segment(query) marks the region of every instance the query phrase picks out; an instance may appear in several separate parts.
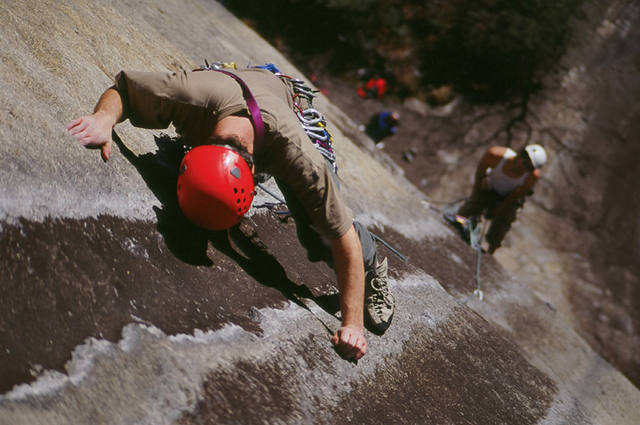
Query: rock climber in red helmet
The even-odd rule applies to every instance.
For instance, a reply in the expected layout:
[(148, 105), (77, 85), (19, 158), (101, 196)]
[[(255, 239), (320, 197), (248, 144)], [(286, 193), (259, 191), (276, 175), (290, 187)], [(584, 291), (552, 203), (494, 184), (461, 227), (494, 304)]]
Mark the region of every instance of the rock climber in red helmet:
[(367, 352), (367, 342), (364, 332), (364, 318), (378, 334), (386, 331), (393, 317), (395, 302), (389, 290), (386, 259), (378, 261), (374, 239), (364, 226), (356, 221), (340, 195), (334, 170), (311, 141), (300, 123), (294, 98), (292, 83), (268, 70), (257, 67), (227, 71), (199, 70), (188, 72), (142, 72), (122, 71), (115, 77), (115, 84), (102, 94), (92, 114), (80, 117), (68, 124), (68, 132), (84, 146), (99, 148), (105, 162), (110, 157), (112, 146), (111, 132), (116, 124), (127, 119), (136, 127), (159, 129), (173, 125), (185, 144), (193, 148), (185, 155), (180, 167), (177, 192), (180, 206), (185, 215), (196, 224), (209, 229), (223, 229), (235, 225), (249, 208), (254, 194), (253, 171), (272, 175), (286, 199), (288, 207), (296, 223), (297, 234), (311, 261), (325, 261), (335, 269), (340, 295), (342, 325), (331, 339), (337, 351), (346, 359), (359, 359)]

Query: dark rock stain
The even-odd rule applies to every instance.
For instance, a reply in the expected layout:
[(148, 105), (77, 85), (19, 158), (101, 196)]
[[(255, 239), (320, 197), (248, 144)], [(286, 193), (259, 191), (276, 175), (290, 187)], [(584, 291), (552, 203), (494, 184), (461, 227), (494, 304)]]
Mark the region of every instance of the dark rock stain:
[[(250, 316), (250, 308), (281, 307), (288, 300), (299, 302), (297, 296), (315, 298), (310, 289), (289, 279), (284, 268), (263, 247), (252, 232), (255, 226), (250, 219), (228, 232), (205, 232), (205, 242), (197, 253), (199, 257), (210, 259), (212, 265), (190, 264), (168, 249), (164, 239), (151, 222), (129, 221), (107, 216), (82, 220), (48, 219), (41, 224), (23, 220), (16, 226), (4, 225), (0, 241), (0, 269), (3, 273), (0, 295), (3, 313), (0, 320), (0, 392), (8, 391), (14, 384), (30, 381), (40, 369), (62, 370), (74, 347), (91, 337), (118, 341), (123, 325), (138, 321), (153, 324), (168, 334), (193, 333), (193, 329), (216, 330), (229, 321), (259, 334), (259, 326)], [(329, 282), (328, 274), (317, 273), (316, 265), (309, 265), (294, 273), (295, 277), (308, 276), (303, 281), (325, 296), (317, 301), (334, 312), (331, 293), (323, 293)], [(289, 243), (296, 243), (294, 235), (282, 235)], [(295, 255), (291, 255), (289, 264), (299, 265)]]
[[(517, 347), (473, 312), (459, 308), (450, 320), (434, 329), (416, 329), (398, 355), (385, 359), (373, 375), (350, 383), (350, 390), (344, 394), (335, 394), (339, 402), (324, 409), (314, 406), (315, 417), (304, 419), (306, 403), (315, 403), (312, 396), (307, 402), (296, 393), (298, 383), (288, 375), (287, 361), (270, 361), (254, 363), (238, 362), (229, 370), (211, 373), (204, 385), (204, 397), (195, 412), (184, 416), (179, 420), (180, 425), (242, 423), (246, 424), (281, 423), (347, 424), (446, 424), (535, 424), (545, 415), (557, 389), (550, 379), (528, 363)], [(307, 361), (310, 368), (319, 368), (318, 372), (328, 376), (324, 387), (342, 387), (342, 379), (327, 363)], [(316, 341), (302, 341), (301, 345), (310, 347), (309, 356), (323, 358), (327, 356)], [(365, 357), (359, 364), (367, 363)]]

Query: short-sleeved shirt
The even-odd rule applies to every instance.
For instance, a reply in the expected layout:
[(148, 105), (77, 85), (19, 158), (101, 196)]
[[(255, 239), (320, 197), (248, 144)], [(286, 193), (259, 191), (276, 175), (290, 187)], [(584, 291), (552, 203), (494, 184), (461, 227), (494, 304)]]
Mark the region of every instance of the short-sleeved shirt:
[[(257, 172), (265, 172), (289, 186), (304, 207), (315, 229), (323, 236), (330, 240), (339, 238), (352, 226), (353, 214), (341, 198), (338, 189), (324, 160), (304, 131), (294, 111), (292, 86), (269, 71), (257, 68), (233, 70), (249, 87), (260, 109), (265, 126), (265, 136), (263, 141), (255, 146), (254, 158)], [(189, 146), (205, 144), (217, 122), (226, 116), (235, 115), (250, 116), (240, 85), (232, 78), (217, 71), (171, 72), (140, 72), (122, 71), (117, 75), (114, 87), (123, 98), (124, 114), (134, 126), (153, 129), (167, 128), (171, 123)]]

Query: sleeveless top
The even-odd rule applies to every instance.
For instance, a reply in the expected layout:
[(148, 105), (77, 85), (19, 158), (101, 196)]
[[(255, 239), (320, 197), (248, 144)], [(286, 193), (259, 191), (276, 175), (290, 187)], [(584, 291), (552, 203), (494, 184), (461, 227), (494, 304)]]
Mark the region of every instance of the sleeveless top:
[(496, 168), (491, 171), (487, 177), (489, 186), (489, 188), (502, 196), (506, 196), (512, 191), (521, 185), (530, 173), (526, 173), (521, 176), (516, 178), (505, 175), (502, 170), (506, 159), (510, 159), (516, 156), (516, 152), (509, 148), (508, 147), (501, 161)]

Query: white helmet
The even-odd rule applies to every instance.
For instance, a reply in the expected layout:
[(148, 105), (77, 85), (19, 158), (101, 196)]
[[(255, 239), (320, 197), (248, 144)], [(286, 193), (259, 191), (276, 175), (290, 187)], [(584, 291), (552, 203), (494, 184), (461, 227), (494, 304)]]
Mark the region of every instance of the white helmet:
[(527, 153), (530, 159), (532, 164), (536, 169), (541, 168), (545, 164), (547, 160), (547, 156), (546, 152), (543, 147), (537, 144), (530, 144), (532, 145), (527, 145), (524, 149)]

